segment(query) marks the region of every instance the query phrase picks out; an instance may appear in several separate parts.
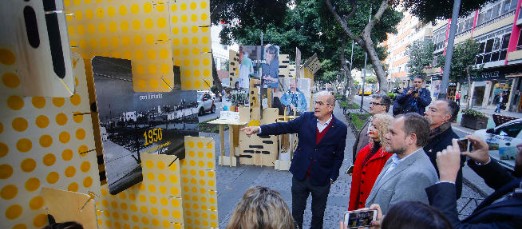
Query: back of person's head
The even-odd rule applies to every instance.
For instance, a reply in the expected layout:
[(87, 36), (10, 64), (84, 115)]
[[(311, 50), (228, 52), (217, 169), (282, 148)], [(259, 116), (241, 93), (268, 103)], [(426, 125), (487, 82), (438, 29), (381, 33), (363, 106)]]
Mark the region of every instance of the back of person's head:
[(229, 229), (294, 229), (295, 225), (290, 210), (278, 192), (265, 187), (257, 186), (248, 189), (238, 204), (226, 228)]
[(398, 117), (398, 118), (403, 117), (404, 119), (404, 132), (407, 134), (415, 133), (417, 138), (417, 146), (424, 146), (426, 145), (429, 138), (430, 128), (429, 122), (427, 119), (420, 115), (416, 113), (407, 113)]
[(380, 103), (386, 107), (386, 112), (388, 112), (391, 105), (391, 100), (389, 96), (384, 94), (375, 94), (371, 96), (373, 97), (371, 98), (376, 99), (380, 99)]
[(457, 117), (458, 113), (460, 109), (460, 106), (455, 101), (449, 100), (445, 100), (448, 104), (448, 111), (451, 115), (451, 117), (450, 121), (455, 121)]
[(403, 201), (394, 205), (389, 209), (388, 214), (384, 217), (381, 228), (384, 229), (453, 229), (448, 219), (437, 209), (423, 203), (411, 201)]

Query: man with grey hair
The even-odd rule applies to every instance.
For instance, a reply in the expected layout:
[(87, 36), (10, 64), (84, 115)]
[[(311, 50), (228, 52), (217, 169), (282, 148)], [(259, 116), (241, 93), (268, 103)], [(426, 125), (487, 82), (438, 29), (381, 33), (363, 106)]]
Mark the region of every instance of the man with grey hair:
[[(437, 153), (438, 152), (443, 150), (450, 145), (452, 145), (452, 139), (460, 137), (452, 130), (451, 122), (455, 120), (460, 108), (457, 103), (453, 101), (441, 99), (433, 102), (427, 107), (424, 117), (430, 122), (430, 134), (428, 143), (423, 148), (426, 153), (429, 157), (438, 174), (439, 174), (436, 163)], [(461, 161), (461, 168), (458, 173), (455, 185), (456, 189), (457, 199), (460, 198), (462, 191), (462, 166), (464, 166), (465, 158), (463, 155)]]
[[(391, 104), (391, 99), (387, 95), (383, 94), (373, 94), (372, 98), (370, 103), (369, 112), (372, 116), (377, 114), (386, 113), (388, 112)], [(371, 123), (371, 117), (365, 123), (362, 128), (357, 135), (356, 141), (353, 146), (353, 163), (355, 163), (356, 155), (361, 149), (369, 143), (369, 138), (367, 133), (368, 131), (369, 123)]]
[(291, 121), (274, 123), (266, 125), (245, 127), (241, 129), (249, 136), (253, 134), (257, 134), (261, 136), (285, 134), (290, 133), (298, 133), (298, 144), (291, 163), (290, 171), (293, 175), (291, 191), (292, 195), (292, 215), (298, 227), (303, 229), (303, 216), (308, 196), (312, 193), (312, 217), (311, 228), (318, 229), (323, 228), (323, 220), (328, 196), (331, 184), (337, 180), (344, 156), (347, 132), (347, 126), (333, 115), (335, 102), (335, 98), (330, 92), (322, 91), (315, 95), (315, 99), (314, 112), (306, 112), (297, 118)]
[(392, 205), (402, 201), (419, 201), (428, 204), (428, 198), (425, 192), (426, 188), (436, 183), (438, 179), (437, 174), (429, 158), (421, 147), (427, 143), (429, 135), (429, 123), (425, 118), (415, 113), (408, 113), (395, 118), (390, 125), (389, 132), (384, 136), (387, 144), (386, 151), (393, 153), (393, 156), (389, 158), (377, 179), (366, 201), (366, 207), (370, 207), (370, 205), (376, 203), (380, 205), (384, 215), (388, 210)]

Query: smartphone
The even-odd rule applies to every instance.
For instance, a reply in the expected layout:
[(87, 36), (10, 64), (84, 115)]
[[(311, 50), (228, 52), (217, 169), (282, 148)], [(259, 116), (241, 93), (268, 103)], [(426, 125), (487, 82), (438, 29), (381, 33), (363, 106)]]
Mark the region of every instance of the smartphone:
[(466, 138), (461, 138), (463, 139), (459, 139), (457, 142), (459, 146), (460, 151), (462, 152), (471, 151), (471, 145), (470, 141)]
[(344, 224), (349, 228), (367, 227), (371, 226), (371, 222), (375, 220), (376, 220), (377, 214), (377, 210), (368, 210), (364, 211), (346, 211), (344, 214)]

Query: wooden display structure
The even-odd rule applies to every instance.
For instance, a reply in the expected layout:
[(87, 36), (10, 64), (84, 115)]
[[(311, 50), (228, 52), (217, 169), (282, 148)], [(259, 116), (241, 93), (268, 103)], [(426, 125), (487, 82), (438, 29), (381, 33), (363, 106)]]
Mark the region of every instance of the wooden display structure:
[(74, 221), (80, 223), (85, 228), (97, 228), (94, 194), (89, 195), (81, 193), (43, 187), (41, 191), (41, 194), (44, 200), (47, 213), (53, 216), (57, 223), (69, 221)]
[[(248, 123), (249, 118), (250, 120), (249, 109), (246, 107), (238, 107), (240, 120), (222, 120), (218, 119), (208, 122), (210, 124), (214, 124), (219, 125), (220, 145), (220, 155), (218, 161), (219, 165), (237, 166), (236, 153), (236, 147), (238, 146), (239, 132), (240, 128)], [(230, 148), (228, 156), (225, 156), (225, 152), (224, 139), (225, 139), (224, 132), (224, 126), (228, 124), (229, 130), (229, 140)]]

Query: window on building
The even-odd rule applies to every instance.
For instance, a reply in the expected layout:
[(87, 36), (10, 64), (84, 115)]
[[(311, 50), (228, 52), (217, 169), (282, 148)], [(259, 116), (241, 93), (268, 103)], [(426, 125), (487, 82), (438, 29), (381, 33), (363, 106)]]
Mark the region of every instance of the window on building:
[(519, 35), (519, 39), (517, 45), (517, 50), (521, 50), (522, 48), (522, 30), (521, 28)]
[(481, 64), (496, 61), (504, 60), (506, 58), (508, 43), (509, 45), (510, 33), (508, 32), (511, 28), (506, 28), (482, 37), (477, 39), (480, 45), (480, 49), (479, 53), (476, 58), (476, 64)]
[(501, 15), (503, 15), (507, 13), (516, 9), (517, 1), (518, 0), (504, 0), (502, 3)]

